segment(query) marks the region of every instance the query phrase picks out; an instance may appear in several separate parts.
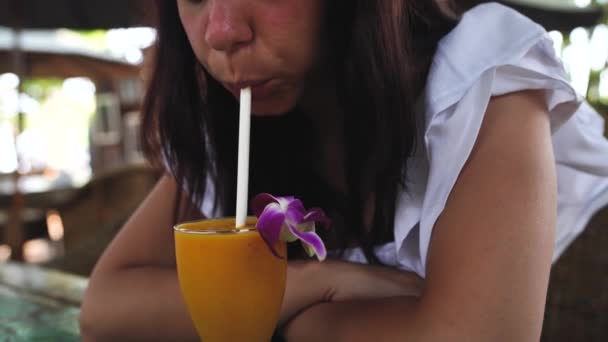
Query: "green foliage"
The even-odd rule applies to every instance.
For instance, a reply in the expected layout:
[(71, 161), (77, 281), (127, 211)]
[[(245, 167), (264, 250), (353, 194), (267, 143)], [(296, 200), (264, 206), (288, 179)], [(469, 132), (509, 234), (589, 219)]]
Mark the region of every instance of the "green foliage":
[(79, 36), (88, 46), (97, 50), (105, 50), (107, 46), (107, 42), (106, 40), (107, 34), (107, 30), (69, 30), (70, 32)]
[(24, 92), (32, 97), (38, 101), (41, 101), (49, 95), (53, 91), (58, 89), (62, 87), (63, 80), (58, 78), (52, 78), (48, 79), (28, 79), (24, 81), (23, 88)]

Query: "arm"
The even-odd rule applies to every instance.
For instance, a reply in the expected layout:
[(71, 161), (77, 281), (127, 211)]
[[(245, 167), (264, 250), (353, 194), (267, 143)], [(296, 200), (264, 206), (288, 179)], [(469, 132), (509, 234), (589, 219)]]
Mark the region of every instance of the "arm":
[(378, 298), (405, 296), (417, 297), (421, 293), (423, 282), (415, 273), (401, 271), (385, 267), (360, 264), (331, 260), (327, 260), (322, 263), (297, 261), (290, 263), (287, 276), (288, 282), (278, 327), (282, 326), (295, 316), (317, 304), (333, 302), (348, 302), (354, 300), (367, 300)]
[[(172, 223), (172, 215), (177, 186), (171, 177), (164, 176), (150, 194), (121, 230), (99, 261), (94, 270), (83, 302), (81, 314), (81, 332), (84, 341), (143, 340), (147, 341), (198, 340), (182, 299), (177, 278)], [(288, 268), (288, 279), (280, 322), (284, 322), (304, 308), (325, 300), (343, 300), (355, 298), (380, 296), (389, 293), (401, 295), (418, 293), (419, 280), (411, 274), (379, 268), (365, 268), (365, 272), (360, 272), (364, 266), (338, 262), (291, 262)], [(199, 213), (182, 214), (183, 221), (202, 217)], [(350, 286), (352, 281), (358, 286)], [(182, 204), (188, 199), (182, 198)]]
[[(82, 307), (81, 316), (81, 332), (84, 340), (163, 340), (173, 337), (179, 340), (195, 340), (196, 333), (186, 311), (185, 305), (182, 300), (176, 274), (172, 222), (174, 203), (176, 196), (176, 183), (168, 176), (164, 176), (120, 231), (99, 260), (92, 274)], [(196, 218), (195, 213), (188, 218)]]
[[(94, 270), (82, 305), (81, 330), (84, 340), (105, 341), (126, 340), (164, 341), (169, 340), (199, 340), (182, 298), (177, 277), (172, 222), (174, 203), (176, 196), (176, 184), (171, 177), (165, 176), (158, 183), (147, 198), (129, 220), (104, 253)], [(289, 278), (282, 316), (295, 313), (299, 310), (321, 300), (328, 293), (316, 267), (301, 262), (289, 266), (288, 273)], [(182, 210), (181, 221), (203, 218), (200, 213), (186, 213)], [(187, 197), (182, 197), (182, 203), (186, 203)], [(297, 284), (308, 284), (305, 288)]]
[(539, 93), (523, 92), (492, 99), (473, 152), (460, 175), (443, 212), (434, 228), (427, 260), (427, 277), (422, 296), (418, 298), (403, 297), (318, 304), (298, 316), (287, 326), (286, 335), (290, 341), (330, 340), (335, 341), (366, 341), (372, 339), (384, 341), (539, 341), (553, 249), (556, 214), (556, 180), (548, 116)]

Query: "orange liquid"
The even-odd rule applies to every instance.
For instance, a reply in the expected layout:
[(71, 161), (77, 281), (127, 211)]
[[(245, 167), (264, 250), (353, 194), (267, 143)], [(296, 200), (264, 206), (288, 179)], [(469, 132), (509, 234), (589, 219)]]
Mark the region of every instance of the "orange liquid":
[[(257, 231), (221, 234), (198, 234), (176, 230), (174, 234), (175, 238), (178, 275), (182, 294), (193, 322), (202, 340), (208, 342), (242, 341), (261, 342), (270, 341), (276, 326), (284, 293), (286, 278), (287, 260), (278, 258), (272, 254)], [(222, 230), (227, 231), (235, 228), (234, 219), (219, 219), (182, 224), (177, 227), (188, 231)], [(286, 255), (286, 244), (281, 242), (277, 249), (281, 255)], [(249, 218), (247, 228), (254, 227), (255, 218)]]

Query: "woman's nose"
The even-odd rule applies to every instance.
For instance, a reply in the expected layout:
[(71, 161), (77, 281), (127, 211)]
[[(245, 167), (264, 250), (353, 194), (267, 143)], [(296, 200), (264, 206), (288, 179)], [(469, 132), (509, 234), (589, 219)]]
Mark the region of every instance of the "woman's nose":
[(239, 5), (239, 1), (216, 1), (209, 4), (211, 7), (209, 11), (208, 23), (206, 28), (205, 37), (206, 42), (211, 48), (219, 51), (230, 52), (241, 46), (242, 46), (253, 40), (253, 32), (242, 5)]

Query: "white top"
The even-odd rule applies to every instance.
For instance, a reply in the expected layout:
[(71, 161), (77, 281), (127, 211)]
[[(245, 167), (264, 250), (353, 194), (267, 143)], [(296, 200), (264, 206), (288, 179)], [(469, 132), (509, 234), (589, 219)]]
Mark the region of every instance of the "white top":
[[(608, 141), (603, 137), (604, 121), (575, 91), (569, 83), (561, 62), (555, 54), (552, 42), (543, 28), (510, 8), (494, 3), (486, 3), (466, 12), (456, 28), (440, 41), (429, 75), (424, 100), (424, 126), (420, 128), (416, 153), (408, 162), (407, 190), (399, 194), (396, 209), (394, 233), (395, 241), (377, 248), (376, 252), (380, 260), (387, 264), (425, 276), (427, 254), (432, 230), (473, 147), (491, 97), (528, 89), (545, 89), (547, 107), (550, 113), (558, 182), (558, 211), (554, 261), (581, 232), (594, 212), (608, 203)], [(345, 251), (344, 258), (354, 262), (367, 262), (361, 250), (356, 248)]]

